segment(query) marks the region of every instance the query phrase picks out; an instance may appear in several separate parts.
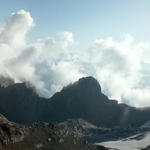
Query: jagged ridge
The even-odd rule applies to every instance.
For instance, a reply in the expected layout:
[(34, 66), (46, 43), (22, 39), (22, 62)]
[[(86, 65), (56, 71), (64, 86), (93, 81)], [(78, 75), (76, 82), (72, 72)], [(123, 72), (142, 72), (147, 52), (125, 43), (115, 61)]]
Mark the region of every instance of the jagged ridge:
[(6, 116), (11, 120), (19, 123), (28, 124), (39, 121), (52, 122), (61, 122), (71, 118), (77, 118), (75, 119), (81, 118), (88, 121), (97, 126), (108, 127), (132, 125), (133, 126), (137, 126), (141, 124), (150, 119), (150, 110), (148, 109), (142, 111), (132, 107), (122, 104), (118, 104), (114, 101), (109, 100), (107, 96), (106, 96), (101, 92), (101, 88), (97, 80), (92, 77), (86, 77), (80, 79), (75, 83), (63, 88), (61, 91), (55, 94), (50, 99), (46, 99), (38, 96), (32, 88), (27, 87), (25, 83), (19, 83), (11, 85), (6, 88), (0, 86), (0, 113), (2, 113)]

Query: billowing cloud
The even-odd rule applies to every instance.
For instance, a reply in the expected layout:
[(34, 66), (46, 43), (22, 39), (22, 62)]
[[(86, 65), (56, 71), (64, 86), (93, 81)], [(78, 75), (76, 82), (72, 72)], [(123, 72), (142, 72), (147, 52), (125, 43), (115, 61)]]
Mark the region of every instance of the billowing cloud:
[(79, 71), (79, 66), (72, 61), (73, 55), (74, 43), (75, 45), (73, 34), (70, 32), (63, 32), (59, 34), (59, 38), (57, 40), (52, 38), (41, 39), (36, 41), (35, 43), (26, 43), (26, 33), (34, 26), (34, 22), (29, 12), (22, 10), (16, 13), (12, 13), (5, 21), (0, 24), (0, 69), (1, 67), (0, 74), (5, 76), (9, 76), (14, 79), (18, 82), (23, 81), (28, 81), (35, 85), (41, 96), (46, 96), (46, 97), (50, 96), (54, 93), (59, 90), (64, 86), (74, 81), (79, 79), (81, 77), (85, 75)]
[(150, 98), (149, 65), (150, 67), (149, 58), (150, 55), (149, 50), (149, 43), (137, 43), (131, 35), (124, 35), (120, 41), (114, 41), (112, 37), (109, 37), (105, 39), (96, 39), (88, 50), (82, 50), (78, 48), (77, 43), (74, 39), (73, 33), (69, 32), (65, 32), (59, 33), (57, 38), (51, 38), (39, 39), (33, 43), (27, 43), (26, 38), (26, 33), (34, 26), (34, 22), (29, 12), (21, 10), (16, 13), (12, 13), (7, 19), (0, 23), (0, 74), (13, 78), (16, 82), (27, 81), (31, 82), (37, 89), (40, 95), (48, 97), (68, 84), (77, 80), (81, 77), (90, 75), (98, 79), (102, 87), (103, 92), (111, 98), (136, 106), (145, 106), (150, 105)]
[(111, 97), (129, 104), (136, 106), (147, 106), (148, 103), (150, 103), (149, 99), (150, 99), (149, 89), (149, 85), (145, 84), (142, 88), (141, 83), (143, 79), (144, 72), (142, 71), (144, 58), (144, 54), (148, 47), (147, 43), (136, 43), (133, 38), (129, 35), (125, 35), (123, 39), (124, 40), (118, 41), (120, 42), (113, 41), (113, 39), (112, 38), (102, 39), (96, 40), (92, 53), (95, 54), (95, 63), (96, 71), (96, 75), (100, 82), (102, 86), (104, 91)]

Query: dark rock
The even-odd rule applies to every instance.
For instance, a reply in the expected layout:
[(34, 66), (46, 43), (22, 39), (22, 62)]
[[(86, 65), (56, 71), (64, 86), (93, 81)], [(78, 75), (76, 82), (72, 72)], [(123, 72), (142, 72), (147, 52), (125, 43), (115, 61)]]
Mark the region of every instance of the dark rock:
[(53, 95), (50, 99), (46, 99), (38, 96), (34, 88), (29, 84), (23, 83), (19, 83), (10, 85), (6, 88), (0, 87), (0, 113), (4, 114), (9, 120), (23, 124), (31, 124), (38, 121), (45, 122), (62, 122), (68, 119), (72, 118), (76, 119), (81, 118), (97, 126), (106, 127), (110, 127), (110, 128), (118, 126), (126, 127), (127, 126), (139, 126), (150, 119), (150, 109), (146, 109), (142, 110), (137, 109), (124, 104), (118, 104), (115, 100), (111, 101), (101, 92), (101, 88), (97, 80), (92, 77), (86, 77), (80, 79), (76, 82), (65, 87), (59, 92)]
[[(47, 150), (51, 149), (54, 150), (93, 150), (92, 145), (89, 145), (86, 141), (82, 139), (65, 124), (59, 124), (53, 123), (55, 124), (41, 123), (36, 123), (30, 126), (26, 126), (26, 127), (19, 125), (13, 123), (9, 121), (4, 117), (2, 115), (1, 119), (2, 121), (0, 125), (0, 142), (1, 146), (0, 149), (3, 150), (20, 150), (18, 149), (25, 150), (31, 150), (36, 149), (36, 150), (40, 149)], [(25, 129), (25, 130), (22, 129), (26, 128)]]
[(25, 131), (27, 130), (23, 127), (19, 125), (9, 121), (2, 115), (0, 115), (0, 146), (3, 147), (4, 145), (8, 145), (14, 143), (19, 142), (23, 140), (25, 136)]

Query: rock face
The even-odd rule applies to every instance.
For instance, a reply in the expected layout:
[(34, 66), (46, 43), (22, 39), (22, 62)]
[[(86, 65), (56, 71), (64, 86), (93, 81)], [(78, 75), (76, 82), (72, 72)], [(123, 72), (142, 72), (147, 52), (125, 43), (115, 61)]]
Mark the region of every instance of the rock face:
[(88, 144), (83, 141), (80, 137), (71, 131), (67, 126), (63, 125), (56, 124), (38, 123), (40, 124), (35, 124), (29, 127), (28, 134), (24, 139), (23, 141), (13, 144), (11, 144), (7, 146), (7, 150), (20, 150), (18, 149), (25, 150), (35, 150), (42, 149), (47, 150), (51, 149), (56, 150), (61, 150), (65, 149), (74, 150), (85, 150), (88, 148)]
[(45, 122), (62, 122), (68, 119), (72, 118), (76, 119), (81, 118), (97, 126), (106, 127), (127, 126), (138, 126), (149, 120), (150, 120), (150, 109), (140, 110), (133, 107), (128, 106), (124, 104), (119, 104), (114, 100), (109, 100), (107, 96), (106, 96), (101, 92), (101, 88), (97, 80), (92, 77), (86, 77), (80, 79), (76, 82), (65, 87), (59, 92), (53, 95), (50, 99), (46, 99), (38, 96), (33, 88), (31, 88), (25, 83), (19, 83), (10, 85), (5, 88), (0, 86), (0, 113), (4, 114), (9, 120), (20, 123), (25, 124), (31, 124), (38, 121)]
[(0, 115), (0, 148), (2, 148), (4, 146), (18, 142), (22, 141), (24, 139), (25, 133), (25, 128), (21, 126), (9, 121), (2, 115)]

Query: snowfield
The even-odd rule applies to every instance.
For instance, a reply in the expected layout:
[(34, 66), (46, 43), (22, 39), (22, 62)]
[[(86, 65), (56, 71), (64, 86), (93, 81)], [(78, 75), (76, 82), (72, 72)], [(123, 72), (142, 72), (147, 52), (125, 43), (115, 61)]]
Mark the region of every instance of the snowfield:
[(124, 139), (116, 141), (112, 141), (99, 143), (96, 145), (102, 145), (106, 147), (113, 148), (111, 149), (126, 150), (141, 150), (141, 149), (150, 145), (150, 132), (146, 132), (148, 133), (143, 134), (145, 133), (141, 134), (138, 134)]

